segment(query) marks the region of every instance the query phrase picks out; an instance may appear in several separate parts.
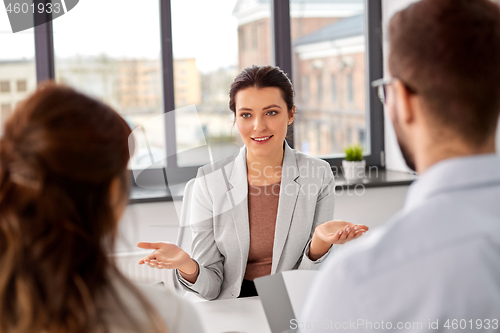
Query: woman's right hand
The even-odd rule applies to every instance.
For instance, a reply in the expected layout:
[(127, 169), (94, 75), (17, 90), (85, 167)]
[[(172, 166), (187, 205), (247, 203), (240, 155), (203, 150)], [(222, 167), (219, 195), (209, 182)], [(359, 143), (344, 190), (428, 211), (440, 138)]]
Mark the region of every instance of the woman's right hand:
[(194, 274), (197, 270), (197, 265), (184, 250), (176, 245), (171, 243), (157, 242), (153, 243), (147, 242), (141, 242), (136, 245), (143, 249), (154, 249), (154, 252), (146, 256), (139, 261), (139, 265), (146, 264), (152, 267), (163, 269), (177, 269), (183, 273), (188, 274)]

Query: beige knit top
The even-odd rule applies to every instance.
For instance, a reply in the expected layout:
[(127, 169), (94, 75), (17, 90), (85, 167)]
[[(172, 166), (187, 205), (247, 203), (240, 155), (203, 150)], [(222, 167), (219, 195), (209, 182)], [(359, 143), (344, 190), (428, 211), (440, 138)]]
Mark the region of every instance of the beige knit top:
[(274, 184), (262, 186), (256, 186), (248, 185), (248, 203), (250, 243), (248, 258), (244, 279), (253, 281), (255, 278), (271, 274), (274, 237), (279, 199), (280, 182)]

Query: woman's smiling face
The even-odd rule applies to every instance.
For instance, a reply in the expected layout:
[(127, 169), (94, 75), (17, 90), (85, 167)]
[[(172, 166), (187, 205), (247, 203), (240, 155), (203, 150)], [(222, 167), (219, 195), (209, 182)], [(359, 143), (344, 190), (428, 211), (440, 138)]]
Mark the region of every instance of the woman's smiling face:
[(235, 112), (237, 126), (243, 141), (247, 148), (247, 152), (255, 157), (264, 157), (279, 153), (283, 150), (283, 144), (287, 131), (287, 127), (293, 120), (294, 108), (289, 114), (286, 103), (282, 96), (280, 89), (276, 87), (268, 87), (262, 88), (250, 87), (238, 91), (235, 97), (236, 114)]

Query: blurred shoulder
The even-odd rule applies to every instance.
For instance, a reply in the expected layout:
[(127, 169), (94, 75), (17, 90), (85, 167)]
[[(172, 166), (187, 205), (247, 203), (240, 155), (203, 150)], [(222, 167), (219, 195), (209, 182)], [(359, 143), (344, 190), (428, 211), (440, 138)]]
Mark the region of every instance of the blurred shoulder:
[[(455, 275), (460, 267), (454, 267), (451, 262), (460, 262), (462, 266), (470, 267), (481, 262), (487, 262), (492, 253), (500, 254), (500, 224), (498, 224), (498, 217), (477, 209), (466, 203), (460, 203), (446, 196), (437, 196), (412, 209), (399, 211), (382, 226), (370, 231), (359, 239), (344, 245), (340, 248), (332, 260), (326, 263), (325, 269), (340, 272), (345, 275), (345, 279), (354, 279), (358, 283), (367, 282), (381, 276), (410, 269), (414, 265), (419, 265), (434, 272), (439, 266), (440, 276), (448, 278)], [(447, 259), (448, 265), (442, 265), (443, 258)], [(480, 274), (480, 269), (469, 274)], [(500, 265), (500, 259), (495, 261)], [(470, 227), (473, 220), (474, 227)]]

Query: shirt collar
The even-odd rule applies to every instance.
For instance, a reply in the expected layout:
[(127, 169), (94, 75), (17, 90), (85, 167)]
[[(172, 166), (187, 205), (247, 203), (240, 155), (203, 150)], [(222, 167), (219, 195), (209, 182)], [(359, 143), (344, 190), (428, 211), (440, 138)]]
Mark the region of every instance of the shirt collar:
[(468, 188), (483, 186), (494, 183), (500, 183), (500, 156), (496, 154), (487, 154), (447, 159), (439, 162), (432, 166), (411, 185), (409, 189), (404, 208), (405, 211), (411, 210), (429, 198), (440, 193)]

